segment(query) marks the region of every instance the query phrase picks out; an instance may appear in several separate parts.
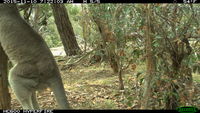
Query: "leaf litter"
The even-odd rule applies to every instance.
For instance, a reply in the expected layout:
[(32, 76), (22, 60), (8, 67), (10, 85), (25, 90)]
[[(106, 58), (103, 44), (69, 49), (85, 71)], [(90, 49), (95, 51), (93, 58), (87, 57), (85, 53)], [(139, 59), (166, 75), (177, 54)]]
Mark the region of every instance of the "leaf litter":
[[(139, 109), (140, 105), (141, 93), (142, 88), (138, 81), (134, 75), (135, 71), (134, 72), (129, 70), (125, 71), (123, 76), (125, 84), (125, 90), (118, 90), (118, 76), (114, 75), (109, 65), (102, 67), (101, 64), (96, 64), (91, 66), (87, 66), (79, 65), (74, 68), (68, 69), (62, 69), (65, 65), (65, 60), (59, 60), (58, 64), (62, 77), (66, 94), (69, 102), (73, 109)], [(49, 88), (42, 92), (38, 92), (37, 95), (38, 102), (42, 110), (43, 109), (56, 109), (58, 106), (55, 99), (52, 91)], [(194, 106), (200, 107), (200, 83), (194, 82), (195, 90), (193, 102)], [(11, 109), (22, 109), (21, 105), (20, 105), (12, 91), (11, 91)]]

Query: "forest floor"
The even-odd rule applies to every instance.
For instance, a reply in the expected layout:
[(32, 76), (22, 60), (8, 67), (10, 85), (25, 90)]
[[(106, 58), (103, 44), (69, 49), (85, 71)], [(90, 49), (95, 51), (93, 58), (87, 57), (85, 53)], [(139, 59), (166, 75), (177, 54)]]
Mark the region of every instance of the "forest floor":
[[(119, 87), (118, 80), (118, 76), (114, 75), (111, 69), (108, 64), (102, 63), (89, 66), (83, 65), (79, 65), (73, 68), (67, 69), (65, 65), (66, 61), (56, 58), (59, 68), (60, 68), (64, 85), (69, 102), (73, 109), (139, 109), (141, 91), (142, 89), (140, 84), (141, 80), (144, 76), (145, 73), (141, 74), (137, 79), (135, 74), (138, 72), (142, 72), (145, 68), (145, 65), (138, 66), (135, 71), (128, 69), (123, 73), (123, 77), (125, 88), (125, 90), (119, 90), (118, 85)], [(53, 109), (57, 108), (57, 104), (53, 95), (50, 89), (46, 89), (46, 90), (42, 92), (38, 92), (38, 101), (41, 109)], [(194, 105), (200, 109), (200, 75), (194, 74), (195, 93), (194, 98)], [(11, 90), (11, 99), (12, 97), (11, 105), (12, 109), (22, 109), (19, 103)], [(157, 106), (158, 109), (163, 107)]]

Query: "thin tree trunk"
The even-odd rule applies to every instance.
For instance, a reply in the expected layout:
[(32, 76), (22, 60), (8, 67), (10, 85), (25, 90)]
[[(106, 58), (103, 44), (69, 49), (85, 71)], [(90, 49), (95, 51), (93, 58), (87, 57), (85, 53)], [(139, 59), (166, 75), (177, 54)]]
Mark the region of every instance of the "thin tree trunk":
[(97, 18), (93, 17), (95, 22), (96, 23), (98, 27), (103, 41), (103, 45), (107, 53), (107, 56), (109, 60), (110, 65), (113, 70), (113, 71), (117, 76), (118, 74), (119, 82), (119, 88), (120, 90), (124, 90), (124, 86), (122, 76), (122, 71), (123, 71), (121, 66), (120, 63), (119, 59), (115, 51), (115, 39), (114, 35), (108, 27), (104, 22)]
[(146, 73), (144, 89), (143, 100), (141, 107), (141, 109), (149, 109), (149, 100), (151, 99), (149, 99), (152, 94), (151, 85), (152, 80), (153, 76), (155, 73), (155, 63), (154, 59), (153, 46), (152, 47), (153, 41), (153, 37), (151, 35), (151, 28), (150, 24), (151, 20), (150, 21), (151, 10), (150, 6), (152, 5), (148, 4), (146, 7), (146, 17), (147, 25), (145, 31), (146, 31), (145, 36), (146, 34), (146, 55), (147, 53), (146, 62), (147, 66), (146, 64), (147, 71)]
[(179, 99), (178, 94), (179, 96), (177, 88), (177, 84), (175, 84), (172, 80), (174, 80), (172, 79), (177, 80), (176, 77), (177, 76), (179, 76), (180, 65), (176, 61), (172, 63), (173, 73), (171, 74), (169, 74), (170, 79), (171, 77), (171, 81), (169, 81), (170, 86), (168, 90), (169, 90), (170, 93), (167, 95), (166, 99), (166, 103), (165, 108), (169, 110), (175, 110), (178, 106), (178, 97)]
[(121, 70), (120, 68), (118, 73), (119, 83), (119, 88), (120, 90), (124, 90), (124, 85), (122, 77), (122, 72), (123, 70), (121, 66), (120, 65)]
[[(87, 41), (86, 43), (87, 39), (86, 41), (87, 33), (87, 27), (86, 23), (87, 25), (86, 21), (88, 20), (82, 20), (82, 27), (83, 31), (81, 32), (83, 32), (84, 46), (84, 51), (86, 54), (87, 48)], [(82, 10), (82, 16), (85, 16), (86, 12), (85, 10), (87, 10), (83, 8), (85, 7), (81, 4)]]
[[(83, 25), (83, 32), (84, 44), (84, 51), (86, 54), (87, 48), (87, 43), (86, 40), (87, 42), (86, 37), (86, 29), (87, 29), (85, 25)], [(84, 24), (85, 24), (85, 23), (84, 22)]]
[(7, 57), (2, 48), (0, 44), (0, 109), (11, 109), (11, 98), (8, 87), (8, 80), (7, 69), (8, 71), (7, 65), (8, 61)]
[(39, 22), (40, 10), (40, 6), (39, 5), (35, 5), (34, 12), (33, 24), (33, 28), (39, 33), (39, 24), (38, 26)]
[(69, 19), (68, 15), (67, 10), (64, 4), (51, 4), (51, 6), (53, 10), (54, 20), (55, 18), (55, 23), (57, 27), (59, 34), (63, 44), (65, 52), (67, 53), (65, 54), (69, 56), (73, 55), (76, 55), (80, 53), (81, 51), (81, 49), (80, 49), (76, 40), (75, 34), (74, 33), (73, 28)]
[(93, 17), (94, 19), (94, 21), (97, 25), (99, 29), (103, 42), (103, 46), (105, 49), (107, 53), (107, 56), (109, 60), (110, 65), (113, 70), (113, 71), (116, 75), (119, 71), (118, 59), (115, 51), (115, 41), (114, 43), (115, 38), (111, 31), (108, 27), (109, 26), (106, 26), (104, 22), (99, 19), (95, 17)]

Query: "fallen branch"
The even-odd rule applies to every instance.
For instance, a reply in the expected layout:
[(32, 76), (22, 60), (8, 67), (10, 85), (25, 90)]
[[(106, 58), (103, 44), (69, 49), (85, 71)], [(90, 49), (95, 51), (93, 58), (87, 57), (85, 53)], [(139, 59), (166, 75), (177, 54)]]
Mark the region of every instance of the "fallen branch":
[(94, 49), (89, 52), (88, 52), (80, 58), (77, 60), (71, 63), (68, 62), (72, 61), (73, 58), (69, 59), (67, 63), (65, 64), (68, 66), (77, 65), (79, 63), (85, 58), (93, 52), (99, 48), (96, 48)]

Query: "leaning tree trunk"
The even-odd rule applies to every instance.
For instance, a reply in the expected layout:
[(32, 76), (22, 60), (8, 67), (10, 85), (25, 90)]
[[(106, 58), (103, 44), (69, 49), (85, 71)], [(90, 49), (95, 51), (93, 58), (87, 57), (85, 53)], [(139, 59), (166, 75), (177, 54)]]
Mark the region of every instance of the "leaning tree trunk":
[(57, 26), (58, 31), (64, 47), (64, 49), (66, 53), (66, 55), (70, 56), (72, 55), (76, 55), (80, 53), (81, 51), (81, 49), (80, 49), (76, 40), (75, 34), (74, 33), (73, 28), (69, 19), (66, 7), (65, 8), (64, 4), (51, 4), (51, 5), (53, 12), (54, 17), (56, 26)]
[(115, 74), (119, 72), (119, 65), (117, 56), (115, 50), (115, 44), (114, 42), (116, 38), (115, 39), (114, 35), (105, 23), (100, 19), (94, 16), (93, 17), (94, 21), (97, 25), (103, 41), (103, 46), (105, 49), (107, 53), (107, 56), (109, 60), (110, 65), (113, 70), (113, 71)]
[(0, 44), (0, 109), (11, 109), (11, 99), (8, 87), (8, 82), (7, 69), (8, 71), (7, 65), (8, 61), (7, 57), (2, 48)]
[(98, 27), (103, 41), (103, 45), (107, 53), (107, 56), (109, 60), (110, 65), (114, 73), (118, 75), (119, 81), (119, 88), (120, 90), (124, 90), (124, 86), (122, 76), (122, 67), (120, 65), (119, 58), (116, 52), (115, 51), (115, 44), (116, 38), (114, 34), (102, 20), (93, 16), (94, 21), (97, 25)]
[(153, 48), (153, 37), (151, 35), (151, 27), (150, 23), (151, 21), (150, 17), (151, 13), (150, 4), (148, 4), (146, 10), (146, 16), (147, 26), (145, 30), (146, 40), (146, 55), (147, 53), (146, 62), (147, 65), (146, 66), (147, 70), (145, 80), (144, 90), (143, 97), (143, 101), (141, 105), (141, 109), (148, 109), (149, 107), (149, 103), (150, 99), (149, 98), (151, 97), (152, 93), (151, 85), (153, 76), (155, 73), (155, 64)]

